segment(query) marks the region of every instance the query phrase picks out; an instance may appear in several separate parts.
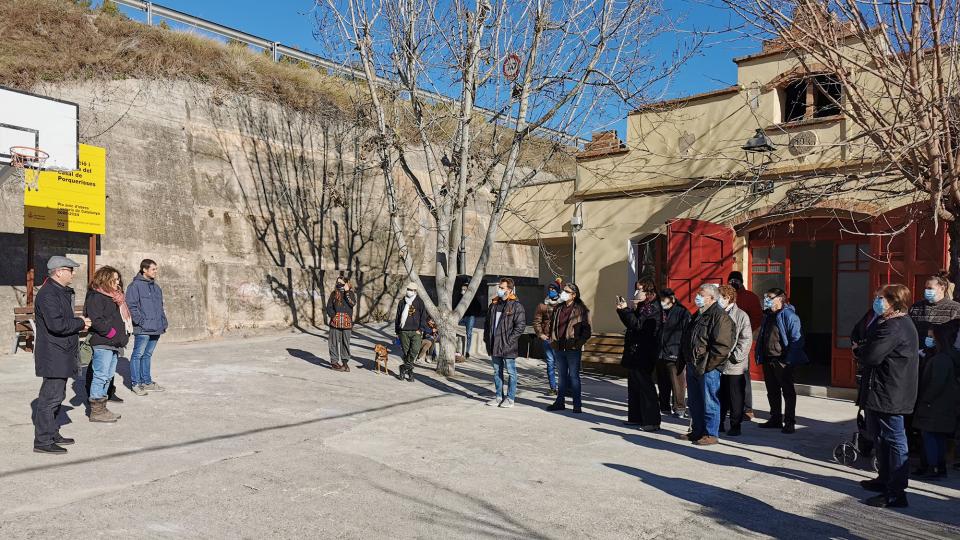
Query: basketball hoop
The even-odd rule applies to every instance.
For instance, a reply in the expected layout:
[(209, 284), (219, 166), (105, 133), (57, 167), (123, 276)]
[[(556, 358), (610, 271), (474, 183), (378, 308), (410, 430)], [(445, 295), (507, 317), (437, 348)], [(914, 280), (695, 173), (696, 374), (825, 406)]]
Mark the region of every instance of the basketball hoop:
[(9, 151), (11, 158), (10, 166), (14, 168), (14, 177), (18, 179), (24, 187), (29, 190), (38, 190), (39, 186), (38, 183), (40, 174), (48, 158), (50, 157), (48, 153), (38, 148), (18, 146), (13, 146)]

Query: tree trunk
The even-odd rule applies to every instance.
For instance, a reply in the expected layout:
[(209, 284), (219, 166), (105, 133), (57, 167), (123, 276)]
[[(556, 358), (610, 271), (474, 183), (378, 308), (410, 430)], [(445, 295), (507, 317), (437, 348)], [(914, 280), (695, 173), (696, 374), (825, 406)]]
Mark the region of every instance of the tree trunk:
[(437, 357), (437, 373), (447, 377), (451, 377), (455, 375), (455, 353), (459, 352), (458, 348), (457, 331), (459, 321), (456, 315), (453, 311), (445, 311), (438, 322), (439, 338)]

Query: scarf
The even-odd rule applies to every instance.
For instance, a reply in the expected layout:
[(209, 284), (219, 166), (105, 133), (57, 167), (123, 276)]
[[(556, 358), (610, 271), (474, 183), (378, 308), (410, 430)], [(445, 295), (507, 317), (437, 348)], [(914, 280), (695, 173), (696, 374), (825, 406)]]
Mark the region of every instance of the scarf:
[(111, 292), (101, 288), (96, 288), (95, 291), (109, 297), (118, 305), (124, 324), (127, 334), (129, 335), (133, 333), (133, 326), (131, 313), (126, 302), (124, 292), (117, 290)]

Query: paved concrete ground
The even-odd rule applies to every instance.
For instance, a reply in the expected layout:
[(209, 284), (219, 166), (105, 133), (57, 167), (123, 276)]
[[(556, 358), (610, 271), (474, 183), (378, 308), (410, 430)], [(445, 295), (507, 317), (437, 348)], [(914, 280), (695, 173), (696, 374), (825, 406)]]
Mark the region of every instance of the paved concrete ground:
[(671, 420), (660, 433), (646, 434), (622, 426), (624, 382), (588, 375), (584, 392), (586, 415), (546, 413), (545, 380), (540, 362), (523, 360), (518, 407), (499, 409), (482, 406), (492, 389), (486, 362), (476, 360), (464, 365), (457, 380), (444, 380), (421, 368), (418, 382), (406, 383), (371, 372), (373, 343), (390, 339), (373, 328), (354, 340), (365, 367), (346, 374), (327, 369), (325, 340), (304, 333), (159, 346), (154, 362), (155, 378), (169, 390), (140, 398), (121, 388), (126, 403), (111, 407), (124, 416), (115, 426), (88, 423), (82, 405), (67, 412), (62, 433), (78, 440), (66, 457), (33, 454), (29, 404), (39, 386), (28, 354), (0, 357), (0, 453), (0, 538), (99, 537), (200, 538), (691, 538), (768, 537), (791, 538), (960, 538), (960, 481), (911, 485), (909, 510), (897, 511), (868, 508), (857, 501), (865, 495), (855, 483), (869, 474), (829, 462), (831, 448), (852, 433), (854, 408), (849, 402), (800, 397), (801, 428), (792, 436), (763, 432), (750, 424), (739, 439), (703, 450), (673, 438), (686, 427)]

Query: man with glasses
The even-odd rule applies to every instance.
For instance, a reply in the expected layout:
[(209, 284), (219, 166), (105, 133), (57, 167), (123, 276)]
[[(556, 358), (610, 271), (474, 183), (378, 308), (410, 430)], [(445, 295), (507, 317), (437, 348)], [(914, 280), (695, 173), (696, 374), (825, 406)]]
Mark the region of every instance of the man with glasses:
[(64, 454), (68, 451), (61, 446), (73, 444), (74, 440), (60, 435), (56, 418), (65, 396), (67, 379), (76, 373), (80, 333), (89, 329), (91, 322), (87, 317), (76, 317), (74, 311), (74, 291), (70, 286), (78, 263), (66, 257), (52, 256), (47, 263), (49, 276), (37, 294), (35, 300), (35, 341), (34, 354), (36, 375), (43, 378), (33, 419), (35, 430), (34, 452), (50, 454)]
[[(793, 307), (787, 301), (785, 293), (782, 289), (772, 288), (766, 292), (762, 302), (765, 313), (756, 343), (756, 360), (758, 365), (762, 366), (770, 409), (770, 419), (759, 427), (769, 429), (779, 429), (786, 434), (795, 433), (796, 395), (793, 377), (794, 368), (809, 361), (804, 351), (804, 340), (800, 320)], [(781, 409), (781, 396), (785, 408)]]

